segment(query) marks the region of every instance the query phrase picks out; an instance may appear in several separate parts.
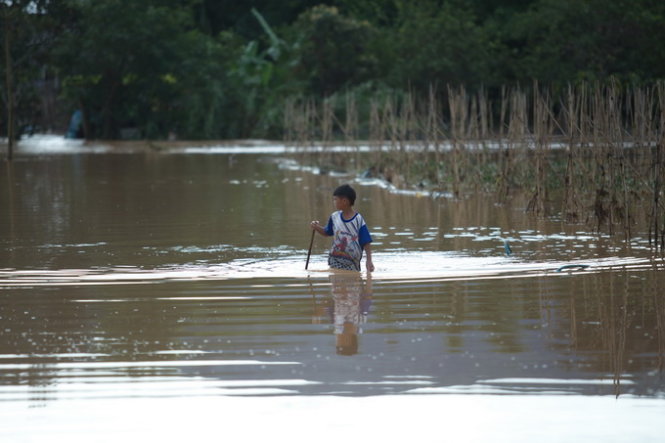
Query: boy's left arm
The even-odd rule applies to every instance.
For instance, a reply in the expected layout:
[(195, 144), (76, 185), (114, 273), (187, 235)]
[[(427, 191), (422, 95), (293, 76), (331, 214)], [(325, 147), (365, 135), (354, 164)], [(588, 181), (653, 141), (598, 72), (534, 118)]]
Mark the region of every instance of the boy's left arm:
[(372, 256), (371, 243), (366, 243), (363, 247), (364, 250), (366, 254), (366, 268), (368, 272), (373, 272), (375, 268), (372, 260)]

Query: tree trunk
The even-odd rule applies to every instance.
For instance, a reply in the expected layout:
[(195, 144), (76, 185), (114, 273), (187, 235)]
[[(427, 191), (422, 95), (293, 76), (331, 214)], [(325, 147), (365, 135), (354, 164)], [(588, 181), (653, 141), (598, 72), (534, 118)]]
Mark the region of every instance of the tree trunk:
[(4, 48), (5, 70), (5, 85), (7, 97), (7, 138), (8, 142), (7, 155), (7, 160), (11, 161), (13, 157), (14, 144), (16, 139), (15, 130), (15, 113), (14, 94), (13, 71), (13, 64), (11, 54), (11, 44), (10, 40), (11, 36), (11, 26), (10, 11), (6, 7), (4, 10)]

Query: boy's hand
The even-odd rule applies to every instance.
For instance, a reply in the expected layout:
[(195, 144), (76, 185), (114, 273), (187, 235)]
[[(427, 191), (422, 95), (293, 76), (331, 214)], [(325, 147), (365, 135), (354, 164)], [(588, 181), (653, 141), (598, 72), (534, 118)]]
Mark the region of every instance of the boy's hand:
[(366, 268), (368, 273), (369, 273), (373, 272), (375, 268), (372, 259), (372, 252), (371, 243), (366, 243), (363, 247), (364, 250), (366, 254)]
[(321, 226), (319, 221), (317, 220), (315, 220), (310, 222), (310, 226), (313, 231), (315, 231), (324, 236), (327, 235), (323, 226)]

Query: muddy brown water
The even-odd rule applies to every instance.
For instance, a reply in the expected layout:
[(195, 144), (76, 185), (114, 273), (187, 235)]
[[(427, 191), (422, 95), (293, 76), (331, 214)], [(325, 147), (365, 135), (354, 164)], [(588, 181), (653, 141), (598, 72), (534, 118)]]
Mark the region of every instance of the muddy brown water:
[[(60, 402), (112, 400), (121, 406), (137, 399), (333, 395), (343, 397), (438, 395), (602, 396), (664, 399), (665, 317), (664, 264), (640, 237), (630, 244), (552, 220), (537, 220), (525, 214), (519, 201), (500, 206), (481, 196), (458, 201), (405, 194), (347, 176), (321, 176), (286, 163), (282, 155), (240, 153), (208, 155), (178, 152), (156, 153), (20, 154), (12, 165), (3, 165), (0, 192), (0, 397), (4, 419), (15, 420), (21, 410), (52, 407)], [(331, 189), (350, 181), (360, 195), (355, 207), (365, 216), (374, 239), (375, 273), (330, 273), (326, 264), (327, 239), (316, 237), (309, 271), (304, 269), (312, 219), (326, 220), (332, 209)], [(503, 242), (508, 241), (513, 253), (506, 256)]]

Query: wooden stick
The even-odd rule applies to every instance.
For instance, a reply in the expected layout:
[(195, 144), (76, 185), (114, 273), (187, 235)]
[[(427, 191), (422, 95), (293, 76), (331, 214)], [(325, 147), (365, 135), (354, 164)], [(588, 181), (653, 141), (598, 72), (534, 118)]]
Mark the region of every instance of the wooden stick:
[(305, 268), (307, 271), (309, 262), (313, 244), (315, 234), (315, 230), (312, 230), (312, 233), (308, 251)]

